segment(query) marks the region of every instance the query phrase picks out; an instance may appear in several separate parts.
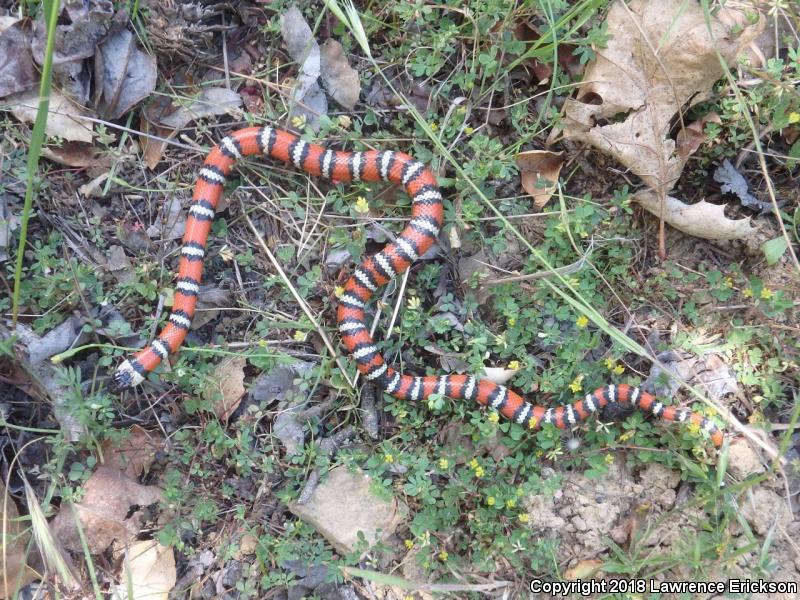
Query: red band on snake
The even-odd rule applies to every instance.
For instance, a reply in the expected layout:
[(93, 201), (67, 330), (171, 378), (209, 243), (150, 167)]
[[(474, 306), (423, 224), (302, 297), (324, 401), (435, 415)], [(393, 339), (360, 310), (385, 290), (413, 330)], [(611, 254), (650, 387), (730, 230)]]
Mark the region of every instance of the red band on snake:
[(289, 163), (310, 174), (338, 181), (388, 181), (402, 186), (412, 199), (411, 219), (398, 238), (376, 254), (365, 259), (348, 281), (338, 306), (337, 319), (343, 343), (365, 377), (393, 396), (403, 400), (421, 401), (434, 394), (474, 401), (494, 409), (507, 418), (533, 431), (551, 423), (561, 429), (570, 428), (611, 402), (629, 404), (666, 421), (688, 422), (710, 435), (715, 447), (722, 444), (723, 432), (710, 420), (695, 412), (662, 405), (653, 395), (626, 384), (604, 386), (569, 405), (553, 408), (532, 405), (512, 390), (487, 380), (464, 375), (414, 376), (402, 374), (387, 365), (370, 334), (366, 322), (365, 307), (376, 290), (407, 269), (432, 246), (443, 223), (443, 200), (434, 175), (425, 165), (402, 152), (386, 151), (349, 152), (333, 151), (305, 141), (294, 134), (269, 127), (251, 127), (234, 132), (211, 150), (198, 174), (183, 241), (173, 308), (166, 326), (152, 343), (119, 366), (114, 376), (114, 383), (121, 388), (137, 385), (170, 354), (177, 351), (187, 334), (197, 302), (207, 239), (224, 184), (234, 165), (241, 157), (259, 155)]

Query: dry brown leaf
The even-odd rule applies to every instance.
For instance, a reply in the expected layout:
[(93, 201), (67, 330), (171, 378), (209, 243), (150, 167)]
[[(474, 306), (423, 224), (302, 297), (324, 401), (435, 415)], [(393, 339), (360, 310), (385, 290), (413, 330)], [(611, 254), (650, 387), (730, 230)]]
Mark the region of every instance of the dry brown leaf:
[[(313, 32), (302, 14), (296, 6), (292, 5), (280, 17), (281, 33), (289, 54), (299, 67), (299, 71), (292, 92), (292, 102), (290, 107), (289, 122), (295, 117), (305, 117), (307, 125), (316, 131), (320, 127), (319, 118), (327, 113), (327, 100), (318, 83), (321, 72), (321, 55), (320, 48), (313, 36)], [(284, 84), (289, 83), (285, 79)]]
[(164, 449), (165, 441), (162, 435), (157, 432), (150, 433), (138, 425), (133, 425), (130, 430), (130, 435), (121, 441), (117, 442), (106, 439), (101, 446), (103, 465), (109, 468), (114, 468), (122, 472), (130, 479), (136, 479), (149, 469), (155, 459), (157, 453)]
[[(732, 220), (724, 215), (724, 205), (717, 205), (709, 203), (704, 200), (692, 205), (688, 205), (673, 197), (667, 195), (663, 213), (664, 221), (676, 229), (695, 237), (713, 240), (724, 240), (745, 238), (753, 235), (757, 230), (752, 226), (750, 218)], [(655, 193), (646, 191), (636, 194), (633, 198), (649, 212), (660, 218), (662, 214), (662, 205)]]
[(170, 592), (177, 582), (177, 573), (173, 549), (151, 540), (135, 542), (127, 549), (122, 564), (120, 578), (121, 583), (115, 586), (113, 596), (114, 600), (167, 600)]
[(60, 164), (73, 167), (110, 167), (112, 162), (109, 154), (89, 145), (77, 142), (67, 142), (60, 146), (46, 146), (42, 148), (42, 156)]
[(160, 501), (162, 497), (162, 491), (154, 486), (144, 486), (137, 483), (116, 468), (101, 466), (91, 475), (84, 485), (85, 494), (80, 502), (74, 505), (74, 513), (69, 503), (64, 503), (51, 523), (53, 533), (66, 549), (76, 552), (83, 552), (75, 520), (76, 515), (79, 519), (86, 538), (90, 552), (94, 554), (103, 552), (115, 540), (125, 543), (132, 541), (139, 532), (139, 519), (140, 509)]
[(30, 50), (30, 39), (31, 23), (30, 19), (22, 20), (5, 16), (0, 18), (0, 57), (4, 57), (0, 62), (0, 98), (30, 89), (36, 84), (38, 76)]
[(689, 124), (678, 132), (676, 140), (677, 144), (676, 149), (679, 156), (684, 160), (695, 152), (706, 140), (705, 125), (710, 122), (721, 124), (721, 119), (716, 112), (712, 112)]
[(564, 574), (564, 579), (567, 581), (574, 581), (580, 579), (592, 579), (602, 568), (603, 562), (595, 559), (587, 559), (581, 561), (573, 567), (567, 570)]
[[(140, 138), (146, 163), (149, 169), (154, 169), (160, 161), (167, 141), (175, 136), (178, 131), (194, 121), (217, 115), (229, 114), (236, 115), (240, 113), (241, 98), (237, 93), (227, 88), (209, 87), (203, 89), (196, 99), (190, 104), (183, 106), (175, 106), (165, 98), (151, 103), (144, 109), (140, 124), (141, 131), (146, 134)], [(156, 136), (164, 140), (160, 140), (148, 136)]]
[(742, 45), (748, 43), (757, 32), (756, 26), (737, 31), (710, 16), (712, 35), (708, 30), (705, 14), (696, 0), (633, 0), (628, 4), (618, 0), (610, 8), (607, 19), (608, 30), (613, 36), (606, 49), (597, 49), (597, 57), (588, 68), (576, 100), (567, 100), (565, 107), (565, 137), (584, 141), (611, 155), (640, 177), (649, 187), (665, 192), (672, 188), (685, 165), (685, 158), (676, 153), (675, 143), (669, 135), (673, 117), (685, 108), (709, 98), (714, 82), (724, 74), (717, 53), (729, 64), (733, 63)]
[(240, 114), (241, 99), (238, 93), (228, 88), (220, 87), (208, 87), (202, 89), (199, 95), (190, 104), (181, 106), (176, 110), (158, 119), (157, 125), (171, 129), (179, 130), (192, 122), (212, 116), (227, 114), (236, 115)]
[[(582, 73), (584, 66), (573, 52), (578, 46), (562, 42), (558, 44), (557, 53), (558, 65), (572, 77), (577, 77)], [(527, 52), (533, 43), (541, 39), (541, 35), (537, 27), (528, 21), (522, 20), (514, 25), (513, 32), (515, 39), (525, 42), (525, 51)], [(539, 84), (549, 80), (554, 70), (552, 66), (533, 57), (523, 59), (522, 64), (533, 72)]]
[(95, 105), (100, 114), (112, 119), (118, 119), (154, 91), (157, 79), (157, 71), (156, 58), (137, 49), (135, 36), (127, 29), (119, 28), (109, 34), (96, 48), (95, 65), (95, 83), (98, 97)]
[(326, 89), (339, 104), (348, 109), (353, 109), (359, 97), (360, 91), (360, 83), (358, 72), (351, 67), (340, 43), (332, 39), (328, 39), (321, 47), (321, 76)]
[(222, 422), (226, 422), (236, 409), (245, 393), (244, 378), (244, 368), (246, 364), (246, 358), (239, 356), (232, 356), (222, 361), (216, 368), (212, 379), (217, 382), (217, 390), (209, 390), (208, 398), (214, 401), (214, 412)]
[(533, 197), (535, 207), (540, 208), (545, 206), (554, 193), (560, 172), (564, 163), (563, 152), (555, 152), (543, 150), (532, 150), (516, 154), (516, 164), (520, 171), (522, 185), (526, 192)]
[(11, 598), (21, 588), (37, 578), (36, 572), (27, 565), (27, 556), (26, 549), (30, 535), (30, 531), (26, 523), (20, 519), (17, 507), (14, 501), (8, 493), (2, 481), (0, 481), (0, 526), (2, 533), (0, 540), (0, 598)]
[[(48, 136), (58, 137), (68, 141), (91, 142), (93, 135), (92, 128), (86, 124), (87, 122), (78, 117), (89, 115), (88, 111), (69, 102), (64, 96), (53, 90), (50, 95), (49, 108), (45, 131)], [(38, 89), (26, 92), (12, 95), (6, 99), (14, 116), (21, 121), (31, 123), (35, 121), (39, 103), (39, 96)]]

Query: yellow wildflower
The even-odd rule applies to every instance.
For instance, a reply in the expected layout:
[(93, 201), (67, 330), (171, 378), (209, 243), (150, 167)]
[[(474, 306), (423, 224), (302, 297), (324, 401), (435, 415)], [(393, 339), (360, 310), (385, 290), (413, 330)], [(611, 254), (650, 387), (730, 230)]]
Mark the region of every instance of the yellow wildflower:
[(469, 126), (465, 128), (464, 131), (468, 136), (473, 134), (474, 132), (475, 131), (473, 127)]
[(405, 539), (404, 542), (405, 547), (410, 550), (411, 549), (414, 547), (414, 542), (410, 539)]
[(584, 375), (580, 374), (568, 386), (573, 393), (577, 393), (581, 391), (582, 387), (582, 380), (584, 379)]
[(576, 325), (580, 328), (585, 328), (588, 324), (589, 323), (589, 319), (584, 315), (580, 315), (576, 320)]
[(773, 297), (773, 292), (769, 288), (763, 287), (760, 293), (760, 297), (763, 299), (769, 299)]
[(508, 509), (513, 509), (516, 505), (516, 500), (512, 498), (513, 499), (508, 499), (505, 504)]
[(387, 454), (384, 455), (384, 461), (389, 464), (393, 463), (394, 462), (394, 458), (392, 454), (387, 453)]
[(623, 365), (619, 364), (614, 367), (613, 372), (613, 373), (617, 375), (621, 375), (625, 371), (625, 367)]
[(490, 506), (494, 506), (496, 502), (496, 500), (494, 496), (489, 496), (486, 501), (487, 505)]
[(305, 115), (296, 115), (291, 120), (291, 124), (294, 128), (298, 129), (302, 129), (306, 126), (307, 119)]
[(509, 327), (514, 327), (516, 323), (516, 318), (512, 317), (509, 317), (507, 321)]
[(435, 122), (431, 122), (429, 125), (430, 128), (432, 132), (434, 132), (438, 131), (439, 127), (439, 125)]
[(334, 293), (337, 298), (341, 299), (345, 292), (345, 290), (344, 286), (338, 285), (335, 288)]
[(445, 458), (443, 458), (439, 460), (438, 465), (441, 470), (447, 470), (449, 467), (449, 460)]
[(610, 465), (614, 463), (614, 457), (611, 453), (607, 453), (604, 458), (606, 464)]
[(491, 411), (488, 416), (488, 420), (493, 423), (498, 423), (499, 421), (499, 413), (495, 411)]
[(753, 292), (752, 288), (748, 287), (742, 291), (743, 296), (747, 298), (751, 298), (753, 296)]
[(794, 124), (800, 122), (800, 113), (796, 112), (791, 112), (788, 117), (788, 121), (790, 124)]
[(346, 115), (340, 115), (337, 120), (339, 128), (346, 130), (349, 129), (352, 123), (352, 119)]
[(528, 514), (527, 513), (523, 513), (518, 515), (518, 518), (519, 522), (524, 524), (529, 522), (530, 518)]
[(507, 368), (510, 370), (515, 370), (513, 371), (519, 370), (521, 366), (519, 361), (517, 360), (514, 360), (510, 361)]
[(605, 360), (604, 358), (604, 365), (605, 365), (607, 369), (611, 370), (615, 367), (615, 363), (614, 359), (610, 358), (606, 358)]
[(625, 432), (621, 435), (620, 436), (619, 440), (622, 442), (626, 442), (630, 440), (630, 439), (634, 437), (635, 433), (633, 430), (630, 430)]
[(469, 465), (471, 468), (476, 469), (480, 466), (476, 458), (474, 458), (470, 461)]
[(485, 471), (483, 467), (479, 466), (475, 469), (475, 475), (477, 478), (481, 478), (485, 475)]
[(407, 302), (408, 310), (418, 310), (421, 306), (421, 300), (416, 296), (410, 296)]
[(449, 555), (447, 551), (443, 550), (438, 554), (439, 559), (443, 562), (447, 561)]
[(359, 196), (356, 201), (354, 208), (356, 212), (360, 214), (364, 214), (368, 213), (370, 209), (369, 204), (363, 196)]
[(293, 336), (294, 341), (303, 342), (307, 339), (308, 332), (300, 330), (296, 330)]

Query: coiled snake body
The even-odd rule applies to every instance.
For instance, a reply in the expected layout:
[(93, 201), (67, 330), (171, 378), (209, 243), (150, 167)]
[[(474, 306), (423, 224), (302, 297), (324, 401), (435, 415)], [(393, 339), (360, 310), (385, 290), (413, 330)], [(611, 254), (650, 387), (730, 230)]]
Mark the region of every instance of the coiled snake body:
[(402, 152), (386, 151), (348, 152), (334, 151), (306, 142), (294, 134), (269, 127), (252, 127), (236, 131), (211, 150), (198, 174), (183, 241), (173, 308), (166, 326), (152, 343), (119, 366), (113, 380), (119, 389), (136, 385), (165, 358), (179, 348), (189, 329), (199, 291), (206, 243), (223, 186), (234, 164), (243, 156), (262, 155), (291, 164), (307, 173), (338, 181), (387, 181), (403, 186), (413, 201), (411, 219), (398, 238), (376, 254), (364, 260), (347, 282), (338, 306), (337, 319), (344, 346), (355, 360), (361, 373), (388, 393), (400, 399), (418, 401), (439, 394), (455, 399), (471, 400), (490, 407), (522, 426), (535, 430), (549, 423), (563, 429), (571, 427), (611, 402), (630, 404), (666, 421), (690, 422), (709, 434), (716, 447), (722, 445), (723, 433), (711, 420), (691, 411), (665, 406), (649, 393), (629, 385), (607, 385), (566, 406), (551, 408), (532, 405), (512, 390), (487, 380), (459, 374), (420, 377), (402, 374), (387, 365), (371, 336), (365, 319), (365, 306), (376, 290), (404, 271), (433, 244), (443, 223), (443, 200), (434, 175), (425, 165)]

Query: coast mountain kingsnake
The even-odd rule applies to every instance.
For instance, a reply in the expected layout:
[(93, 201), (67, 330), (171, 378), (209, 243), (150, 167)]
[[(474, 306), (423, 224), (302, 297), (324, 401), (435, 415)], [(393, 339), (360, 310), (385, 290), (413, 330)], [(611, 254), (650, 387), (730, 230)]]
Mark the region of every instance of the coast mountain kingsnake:
[(116, 387), (123, 388), (137, 385), (170, 354), (177, 351), (187, 334), (195, 308), (199, 291), (206, 243), (224, 185), (234, 165), (241, 157), (259, 155), (290, 163), (309, 174), (338, 181), (388, 181), (402, 186), (412, 199), (411, 219), (398, 238), (376, 254), (365, 259), (346, 283), (344, 293), (339, 300), (337, 319), (343, 343), (365, 377), (393, 396), (404, 400), (421, 401), (436, 393), (455, 399), (471, 400), (495, 409), (505, 417), (534, 431), (549, 423), (563, 429), (571, 427), (611, 402), (630, 404), (666, 421), (688, 422), (710, 435), (715, 447), (722, 445), (723, 433), (712, 421), (694, 412), (663, 405), (652, 395), (638, 388), (623, 384), (605, 386), (566, 406), (550, 408), (530, 404), (514, 391), (485, 379), (464, 375), (414, 376), (402, 374), (387, 365), (370, 334), (365, 315), (365, 306), (376, 290), (407, 269), (432, 246), (443, 223), (443, 200), (434, 175), (425, 165), (402, 152), (386, 151), (349, 152), (335, 151), (304, 141), (296, 135), (270, 127), (251, 127), (234, 132), (212, 149), (198, 175), (184, 235), (173, 307), (167, 325), (153, 342), (119, 366), (114, 376)]

